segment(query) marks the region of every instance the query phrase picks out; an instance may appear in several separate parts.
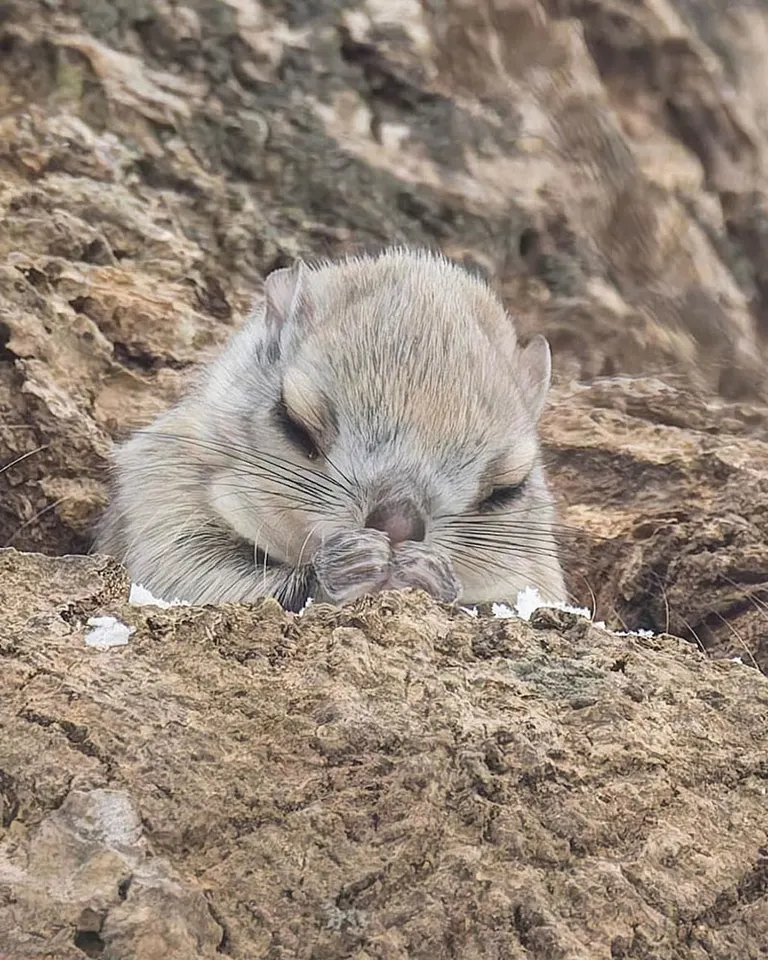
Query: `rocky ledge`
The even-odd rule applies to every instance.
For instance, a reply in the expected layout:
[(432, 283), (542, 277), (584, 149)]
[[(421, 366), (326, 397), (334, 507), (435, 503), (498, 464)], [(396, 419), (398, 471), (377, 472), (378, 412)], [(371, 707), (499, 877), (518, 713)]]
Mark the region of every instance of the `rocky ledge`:
[[(768, 679), (741, 663), (710, 660), (680, 638), (614, 635), (571, 613), (539, 612), (530, 622), (479, 616), (435, 604), (421, 594), (386, 594), (339, 610), (315, 604), (297, 618), (270, 601), (247, 608), (138, 607), (128, 604), (128, 582), (111, 561), (0, 551), (0, 603), (4, 611), (0, 683), (0, 957), (80, 960), (84, 955), (144, 960), (202, 958), (507, 958), (758, 958), (768, 941), (766, 799), (768, 740)], [(89, 618), (111, 616), (131, 630), (124, 645), (103, 649), (89, 645)]]

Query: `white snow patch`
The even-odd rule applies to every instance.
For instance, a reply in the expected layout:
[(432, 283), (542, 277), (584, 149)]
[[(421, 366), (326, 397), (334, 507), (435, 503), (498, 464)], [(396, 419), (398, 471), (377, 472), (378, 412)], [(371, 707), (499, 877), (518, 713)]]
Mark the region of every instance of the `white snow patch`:
[[(518, 613), (517, 606), (511, 608), (507, 605), (503, 603), (492, 603), (492, 613), (495, 618), (507, 619), (508, 618), (521, 618), (521, 615)], [(522, 619), (528, 619), (529, 614)]]
[(314, 603), (314, 599), (312, 597), (308, 597), (303, 607), (299, 610), (297, 615), (300, 616)]
[[(557, 609), (591, 619), (592, 615), (591, 611), (586, 608), (577, 607), (564, 603), (553, 603), (544, 601), (536, 589), (529, 586), (519, 591), (515, 603), (511, 606), (505, 603), (495, 602), (491, 603), (491, 610), (494, 617), (501, 619), (516, 618), (528, 621), (536, 609), (541, 608)], [(459, 609), (473, 617), (478, 617), (478, 609), (473, 606), (463, 606)]]
[(88, 618), (87, 624), (94, 628), (85, 637), (85, 644), (100, 649), (106, 649), (127, 644), (130, 636), (135, 632), (135, 627), (130, 627), (113, 617), (109, 616)]
[(130, 590), (129, 603), (139, 606), (145, 606), (150, 605), (162, 608), (167, 608), (178, 605), (190, 605), (185, 601), (176, 598), (169, 602), (160, 598), (155, 597), (147, 588), (140, 584), (133, 583)]
[(495, 616), (502, 617), (516, 616), (528, 621), (535, 610), (542, 607), (558, 610), (591, 619), (592, 613), (589, 609), (558, 602), (551, 603), (543, 600), (538, 591), (534, 587), (528, 586), (519, 592), (516, 601), (514, 611), (502, 604), (494, 604), (492, 608)]
[[(516, 618), (528, 621), (537, 608), (555, 609), (592, 620), (593, 612), (585, 607), (579, 607), (566, 603), (544, 601), (536, 588), (529, 586), (520, 591), (513, 606), (503, 603), (492, 603), (491, 608), (493, 616), (500, 619)], [(656, 635), (650, 630), (639, 629), (627, 631), (611, 631), (617, 636), (636, 636), (644, 638), (651, 638)], [(478, 611), (476, 607), (463, 606), (459, 609), (471, 616), (478, 617)], [(602, 621), (593, 621), (594, 626), (607, 630), (606, 624)]]

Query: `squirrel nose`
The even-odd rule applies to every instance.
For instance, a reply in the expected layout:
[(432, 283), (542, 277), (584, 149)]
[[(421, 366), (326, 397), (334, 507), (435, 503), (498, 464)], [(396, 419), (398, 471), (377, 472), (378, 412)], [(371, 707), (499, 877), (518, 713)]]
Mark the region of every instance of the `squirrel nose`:
[(365, 527), (379, 530), (386, 533), (393, 545), (408, 541), (423, 541), (425, 537), (425, 522), (415, 505), (409, 502), (385, 503), (371, 511), (365, 521)]

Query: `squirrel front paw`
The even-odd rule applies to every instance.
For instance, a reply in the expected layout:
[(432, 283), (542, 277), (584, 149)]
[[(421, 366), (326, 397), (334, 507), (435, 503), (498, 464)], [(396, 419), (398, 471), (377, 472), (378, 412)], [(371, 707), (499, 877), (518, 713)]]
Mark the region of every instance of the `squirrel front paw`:
[(357, 531), (337, 533), (327, 538), (318, 549), (313, 560), (316, 579), (324, 597), (334, 603), (341, 603), (383, 590), (391, 569), (391, 547), (389, 539), (383, 532), (371, 528)]
[(461, 592), (461, 585), (454, 571), (452, 561), (448, 555), (430, 548), (425, 543), (414, 541), (405, 541), (394, 548), (391, 572), (386, 587), (393, 589), (415, 588), (424, 590), (436, 599), (447, 602), (451, 602), (457, 599)]

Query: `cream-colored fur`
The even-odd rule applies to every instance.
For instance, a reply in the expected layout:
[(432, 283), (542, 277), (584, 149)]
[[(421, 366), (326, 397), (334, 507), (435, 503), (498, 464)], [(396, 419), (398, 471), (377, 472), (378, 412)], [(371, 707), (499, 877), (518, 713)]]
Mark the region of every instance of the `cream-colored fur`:
[[(291, 609), (302, 605), (308, 594), (338, 601), (384, 587), (418, 585), (441, 597), (469, 602), (511, 599), (526, 585), (535, 585), (545, 599), (563, 600), (565, 591), (553, 530), (554, 510), (540, 464), (536, 424), (550, 381), (549, 349), (542, 337), (520, 350), (511, 320), (486, 284), (439, 255), (393, 249), (383, 254), (310, 267), (302, 264), (269, 275), (263, 296), (246, 323), (183, 401), (116, 450), (114, 496), (101, 525), (96, 548), (121, 558), (134, 578), (157, 595), (199, 603), (246, 600), (274, 594)], [(392, 545), (384, 532), (365, 528), (366, 517), (378, 506), (405, 501), (414, 505), (426, 523), (425, 540)], [(289, 416), (307, 430), (320, 455), (288, 436), (275, 408), (282, 397)], [(477, 505), (495, 489), (524, 482), (519, 492), (497, 509), (480, 512)]]

